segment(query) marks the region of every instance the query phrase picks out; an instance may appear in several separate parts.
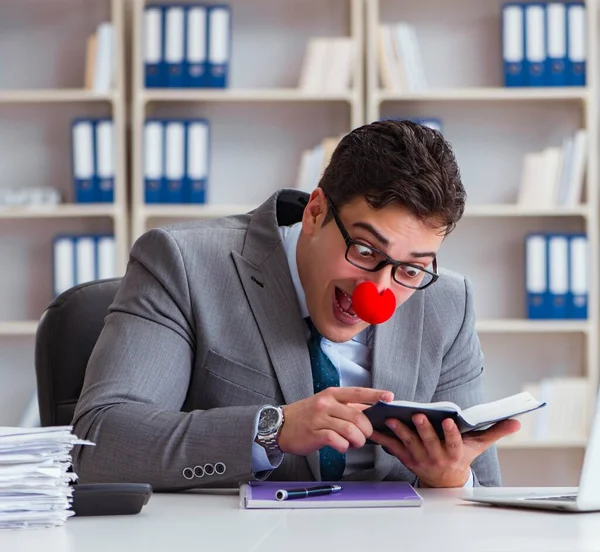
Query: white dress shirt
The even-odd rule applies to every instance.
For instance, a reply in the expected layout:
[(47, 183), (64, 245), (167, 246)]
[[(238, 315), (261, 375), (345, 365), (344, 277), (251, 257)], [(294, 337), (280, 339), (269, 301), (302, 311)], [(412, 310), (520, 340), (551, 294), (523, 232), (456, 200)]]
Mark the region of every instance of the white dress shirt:
[[(371, 387), (371, 374), (373, 339), (373, 327), (369, 327), (349, 341), (340, 343), (334, 343), (323, 337), (321, 343), (321, 349), (330, 360), (338, 372), (340, 379), (340, 386), (348, 386)], [(298, 241), (301, 231), (301, 222), (288, 227), (284, 226), (279, 228), (291, 275), (303, 320), (309, 316), (305, 295), (299, 276), (296, 254)], [(349, 449), (346, 453), (346, 466), (344, 472), (344, 477), (356, 471), (362, 471), (372, 468), (374, 463), (374, 445), (367, 444), (359, 449)], [(282, 459), (278, 459), (277, 464), (271, 464), (262, 446), (253, 441), (252, 461), (254, 473), (274, 469), (280, 464)], [(473, 477), (472, 473), (464, 487), (470, 487), (473, 483)], [(256, 427), (259, 427), (257, 418)]]

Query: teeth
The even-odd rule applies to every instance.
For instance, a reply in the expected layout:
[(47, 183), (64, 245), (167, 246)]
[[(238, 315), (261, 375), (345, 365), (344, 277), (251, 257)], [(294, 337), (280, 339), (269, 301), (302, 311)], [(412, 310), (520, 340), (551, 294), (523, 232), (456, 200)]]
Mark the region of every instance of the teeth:
[(338, 301), (336, 301), (336, 304), (340, 311), (344, 313), (347, 316), (353, 318), (357, 318), (357, 315), (355, 314), (353, 315), (344, 310), (343, 310)]

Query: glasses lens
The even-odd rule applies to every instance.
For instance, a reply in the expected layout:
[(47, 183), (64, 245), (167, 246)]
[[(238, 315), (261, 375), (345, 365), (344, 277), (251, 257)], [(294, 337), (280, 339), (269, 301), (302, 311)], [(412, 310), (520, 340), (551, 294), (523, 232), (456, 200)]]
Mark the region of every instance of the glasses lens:
[(367, 270), (373, 270), (378, 264), (384, 260), (383, 256), (368, 246), (358, 242), (354, 242), (348, 246), (346, 256), (348, 261), (360, 268)]
[[(428, 286), (434, 278), (434, 276), (417, 267), (411, 266), (399, 266), (394, 275), (394, 280), (405, 286), (413, 288), (419, 288)], [(431, 267), (429, 267), (430, 271)]]

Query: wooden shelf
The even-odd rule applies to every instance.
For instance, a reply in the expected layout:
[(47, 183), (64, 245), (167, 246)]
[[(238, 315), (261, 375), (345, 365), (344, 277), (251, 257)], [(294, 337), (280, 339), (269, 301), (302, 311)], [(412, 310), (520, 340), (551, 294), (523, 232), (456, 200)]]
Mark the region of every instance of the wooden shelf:
[(589, 332), (590, 328), (589, 322), (585, 320), (543, 320), (511, 319), (482, 319), (477, 322), (476, 329), (479, 333), (496, 333), (500, 334), (505, 333), (585, 333)]
[(225, 102), (265, 102), (269, 101), (290, 102), (315, 102), (336, 101), (353, 102), (358, 94), (354, 91), (332, 94), (305, 92), (296, 88), (272, 88), (250, 89), (165, 89), (145, 89), (137, 95), (144, 102), (193, 102), (202, 101)]
[(118, 207), (114, 204), (68, 204), (41, 206), (28, 206), (0, 207), (0, 220), (5, 219), (36, 219), (59, 218), (77, 218), (100, 217), (114, 217), (118, 212)]
[(497, 449), (511, 450), (532, 449), (572, 449), (585, 448), (588, 442), (584, 439), (550, 439), (535, 441), (522, 441), (506, 439), (503, 439), (497, 442)]
[(116, 93), (111, 92), (107, 93), (98, 93), (84, 89), (42, 89), (38, 90), (0, 90), (0, 104), (40, 103), (54, 103), (87, 102), (112, 101), (117, 97)]
[(586, 87), (543, 88), (505, 88), (501, 87), (479, 88), (436, 89), (420, 93), (405, 93), (383, 90), (376, 91), (373, 95), (373, 100), (377, 102), (390, 101), (511, 101), (543, 101), (586, 100), (589, 95)]
[(590, 209), (587, 205), (583, 205), (572, 207), (557, 206), (549, 209), (544, 209), (525, 207), (512, 204), (501, 204), (497, 205), (468, 205), (464, 214), (465, 217), (538, 217), (546, 216), (547, 217), (563, 217), (574, 216), (585, 217), (589, 216)]
[(21, 322), (0, 322), (0, 336), (31, 336), (35, 335), (38, 325), (38, 321), (23, 321)]
[(182, 217), (201, 218), (216, 218), (226, 216), (246, 213), (256, 208), (256, 205), (233, 205), (229, 204), (221, 205), (173, 205), (162, 204), (158, 205), (145, 205), (140, 210), (140, 214), (144, 219), (153, 218), (178, 218)]

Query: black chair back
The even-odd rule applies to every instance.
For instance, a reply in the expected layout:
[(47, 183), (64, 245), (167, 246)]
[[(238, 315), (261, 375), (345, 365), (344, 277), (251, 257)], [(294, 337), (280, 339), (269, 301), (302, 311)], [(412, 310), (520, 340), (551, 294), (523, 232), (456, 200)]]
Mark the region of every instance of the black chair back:
[(113, 301), (121, 281), (121, 277), (85, 283), (74, 287), (61, 294), (52, 302), (42, 316), (37, 330), (35, 344), (35, 365), (41, 426), (70, 425), (77, 402), (82, 388), (88, 360), (102, 329), (110, 305)]

